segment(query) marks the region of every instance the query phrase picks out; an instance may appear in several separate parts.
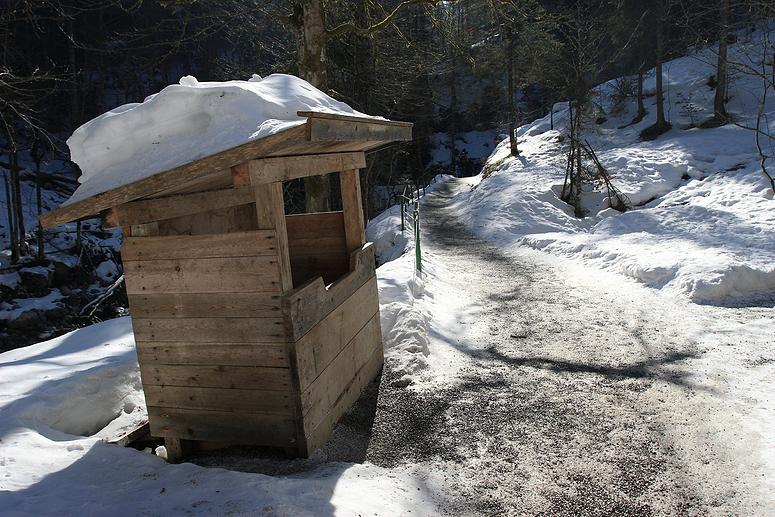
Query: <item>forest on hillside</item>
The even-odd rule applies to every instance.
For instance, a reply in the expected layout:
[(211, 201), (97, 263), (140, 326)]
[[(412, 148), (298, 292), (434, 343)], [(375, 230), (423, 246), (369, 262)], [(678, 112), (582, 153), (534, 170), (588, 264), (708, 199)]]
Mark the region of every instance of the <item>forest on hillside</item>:
[[(712, 47), (715, 73), (706, 82), (715, 92), (713, 116), (696, 122), (706, 128), (735, 122), (725, 109), (729, 68), (725, 49), (739, 34), (775, 17), (775, 6), (767, 0), (469, 0), (448, 1), (432, 0), (10, 0), (0, 5), (0, 33), (4, 41), (0, 67), (0, 160), (3, 213), (0, 219), (3, 248), (0, 289), (6, 299), (46, 295), (54, 282), (68, 287), (100, 284), (92, 292), (74, 296), (68, 311), (78, 313), (74, 326), (99, 315), (92, 303), (120, 292), (117, 235), (103, 229), (99, 220), (85, 221), (64, 229), (44, 231), (37, 225), (36, 216), (63, 203), (77, 186), (78, 166), (70, 160), (66, 140), (78, 126), (117, 106), (140, 101), (189, 74), (201, 81), (247, 80), (254, 74), (291, 73), (361, 112), (414, 123), (413, 142), (395, 144), (371, 154), (363, 179), (366, 216), (371, 220), (388, 202), (385, 187), (406, 183), (422, 186), (438, 173), (476, 174), (499, 137), (509, 135), (512, 155), (520, 153), (516, 128), (550, 114), (558, 101), (569, 101), (567, 180), (561, 196), (582, 217), (580, 194), (596, 155), (584, 140), (585, 129), (607, 118), (592, 87), (616, 77), (615, 95), (638, 103), (634, 124), (646, 116), (646, 97), (655, 97), (656, 122), (640, 133), (644, 140), (657, 138), (671, 126), (662, 101), (670, 90), (662, 80), (662, 63), (696, 48)], [(322, 210), (331, 204), (331, 184), (325, 179), (311, 178), (286, 187), (288, 209)], [(754, 61), (733, 64), (763, 82), (765, 95), (775, 87), (771, 63)], [(763, 173), (767, 173), (772, 139), (764, 124), (748, 128), (759, 145)], [(643, 92), (644, 74), (656, 69), (656, 92)], [(46, 318), (20, 321), (16, 326), (45, 328)], [(486, 150), (476, 157), (468, 149), (473, 138)], [(759, 53), (773, 54), (768, 31)], [(122, 301), (108, 305), (121, 314)], [(49, 319), (63, 317), (56, 310)]]

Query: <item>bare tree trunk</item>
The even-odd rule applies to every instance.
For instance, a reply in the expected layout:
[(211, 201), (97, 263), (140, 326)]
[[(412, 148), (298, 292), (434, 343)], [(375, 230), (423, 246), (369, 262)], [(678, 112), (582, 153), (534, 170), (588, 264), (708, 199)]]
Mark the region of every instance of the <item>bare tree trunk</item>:
[(450, 77), (449, 85), (450, 89), (450, 101), (449, 110), (450, 124), (449, 128), (450, 150), (450, 165), (452, 176), (458, 176), (457, 171), (457, 149), (456, 145), (457, 135), (457, 106), (458, 102), (456, 84), (457, 77), (456, 70), (456, 63), (455, 50), (452, 50)]
[(641, 137), (645, 140), (653, 140), (670, 129), (671, 125), (665, 120), (663, 77), (663, 73), (662, 66), (664, 58), (664, 33), (663, 35), (664, 0), (659, 0), (654, 3), (654, 13), (656, 24), (656, 57), (655, 61), (656, 77), (656, 123), (641, 131)]
[[(42, 213), (42, 180), (41, 161), (41, 157), (35, 155), (36, 177), (36, 194), (37, 214), (39, 218)], [(45, 252), (44, 233), (42, 225), (38, 223), (36, 232), (37, 240), (37, 256), (38, 260), (43, 260), (45, 257)]]
[(716, 79), (717, 83), (714, 100), (714, 117), (715, 121), (722, 124), (728, 122), (728, 115), (726, 111), (725, 106), (727, 91), (727, 53), (729, 29), (730, 9), (730, 0), (721, 0), (721, 16), (719, 36), (719, 42), (717, 62)]
[(75, 24), (72, 18), (67, 21), (68, 35), (70, 39), (68, 51), (68, 55), (71, 78), (72, 83), (71, 87), (70, 96), (71, 119), (75, 127), (80, 121), (79, 85), (78, 76), (76, 54), (76, 43)]
[(18, 162), (18, 151), (13, 151), (10, 156), (12, 190), (13, 196), (13, 206), (16, 224), (17, 240), (20, 254), (25, 254), (25, 235), (26, 231), (24, 221), (23, 202), (21, 185), (20, 168)]
[(663, 69), (662, 71), (663, 54), (662, 13), (661, 10), (657, 13), (656, 34), (656, 100), (657, 118), (656, 125), (661, 128), (666, 124), (664, 112)]
[(647, 113), (645, 108), (643, 87), (645, 62), (643, 36), (639, 35), (638, 54), (638, 60), (639, 58), (638, 67), (637, 90), (637, 114), (631, 123), (637, 123), (643, 120)]
[(8, 218), (9, 226), (8, 231), (11, 248), (11, 263), (17, 263), (19, 258), (19, 248), (17, 238), (17, 234), (16, 219), (15, 221), (11, 192), (11, 184), (8, 176), (8, 172), (5, 172), (3, 176), (6, 196), (7, 218)]
[[(325, 49), (326, 39), (325, 20), (321, 0), (299, 0), (294, 6), (293, 20), (297, 30), (298, 64), (300, 77), (319, 89), (327, 91), (327, 75)], [(330, 202), (331, 188), (328, 176), (312, 176), (304, 179), (306, 211), (311, 212), (321, 212), (330, 210)]]
[(514, 66), (514, 58), (513, 54), (514, 48), (514, 42), (512, 37), (508, 37), (508, 42), (506, 46), (507, 74), (508, 99), (509, 105), (509, 134), (511, 155), (515, 156), (519, 155), (516, 131), (516, 105), (514, 87), (515, 89)]
[(581, 198), (582, 180), (582, 157), (580, 144), (581, 140), (581, 129), (583, 106), (580, 100), (577, 105), (575, 123), (576, 155), (576, 172), (573, 178), (573, 204), (576, 217), (583, 217), (584, 215)]

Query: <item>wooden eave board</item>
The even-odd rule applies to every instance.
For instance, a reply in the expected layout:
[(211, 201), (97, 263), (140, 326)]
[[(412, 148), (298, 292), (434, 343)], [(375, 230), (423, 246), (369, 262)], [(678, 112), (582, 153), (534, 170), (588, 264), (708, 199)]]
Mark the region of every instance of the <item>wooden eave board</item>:
[[(123, 186), (90, 197), (40, 215), (40, 223), (45, 229), (72, 221), (94, 216), (113, 207), (135, 200), (177, 194), (199, 192), (230, 186), (230, 168), (251, 160), (265, 157), (292, 156), (338, 152), (367, 151), (397, 140), (403, 141), (411, 140), (411, 124), (376, 119), (309, 112), (298, 112), (302, 116), (308, 117), (305, 123), (263, 138), (257, 139)], [(358, 130), (342, 130), (351, 125), (358, 125)]]

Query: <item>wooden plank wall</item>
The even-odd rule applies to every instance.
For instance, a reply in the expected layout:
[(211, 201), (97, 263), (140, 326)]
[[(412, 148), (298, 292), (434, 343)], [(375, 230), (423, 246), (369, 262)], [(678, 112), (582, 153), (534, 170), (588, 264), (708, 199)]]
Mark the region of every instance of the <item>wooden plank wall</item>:
[(307, 448), (309, 452), (323, 445), (341, 416), (352, 406), (365, 386), (377, 375), (383, 364), (383, 353), (376, 287), (376, 277), (372, 277), (369, 281), (297, 343), (297, 349), (311, 349), (314, 357), (314, 370), (308, 370), (303, 377), (300, 371), (301, 403)]
[(309, 280), (321, 275), (327, 285), (345, 275), (349, 270), (349, 254), (347, 250), (343, 212), (332, 212), (301, 214), (286, 216), (289, 250), (293, 280), (293, 284), (296, 288)]
[[(287, 348), (289, 339), (281, 306), (282, 289), (279, 270), (277, 236), (273, 229), (221, 233), (127, 238), (121, 248), (141, 372), (153, 435), (171, 438), (298, 447), (298, 391), (290, 367)], [(214, 228), (205, 222), (214, 220), (206, 214), (187, 226), (208, 231), (221, 229), (218, 225)], [(179, 231), (168, 225), (166, 231), (174, 234)]]
[[(295, 361), (301, 391), (300, 398), (307, 454), (324, 444), (340, 417), (351, 407), (364, 387), (376, 376), (383, 364), (383, 353), (378, 304), (377, 284), (373, 264), (368, 264), (373, 274), (347, 298), (295, 343)], [(355, 278), (360, 277), (357, 271), (350, 274)]]

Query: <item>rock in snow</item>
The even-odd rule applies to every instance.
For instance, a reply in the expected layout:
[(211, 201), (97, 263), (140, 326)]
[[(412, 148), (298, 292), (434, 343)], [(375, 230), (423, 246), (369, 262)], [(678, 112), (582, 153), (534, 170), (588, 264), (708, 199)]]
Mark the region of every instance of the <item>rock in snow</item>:
[(297, 111), (312, 111), (367, 116), (332, 98), (298, 77), (282, 74), (273, 74), (263, 79), (254, 74), (249, 81), (199, 82), (194, 76), (186, 76), (140, 103), (130, 103), (111, 110), (80, 126), (67, 141), (72, 159), (81, 169), (80, 186), (66, 204), (72, 203), (258, 138), (264, 137), (303, 123), (306, 118), (297, 116)]

